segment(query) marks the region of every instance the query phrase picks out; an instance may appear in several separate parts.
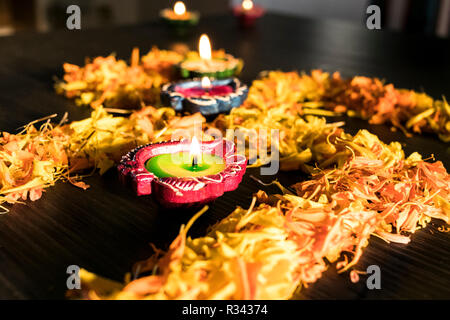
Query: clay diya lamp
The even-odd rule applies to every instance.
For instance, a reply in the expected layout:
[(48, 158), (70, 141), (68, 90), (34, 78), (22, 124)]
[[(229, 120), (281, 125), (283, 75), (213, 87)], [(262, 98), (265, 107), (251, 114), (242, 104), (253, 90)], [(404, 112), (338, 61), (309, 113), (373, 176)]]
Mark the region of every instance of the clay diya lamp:
[(182, 1), (177, 1), (174, 6), (173, 9), (167, 8), (160, 11), (160, 16), (163, 21), (174, 31), (179, 35), (183, 35), (192, 27), (197, 25), (199, 20), (200, 14), (197, 12), (191, 11), (187, 11), (185, 5)]
[(203, 34), (200, 38), (199, 43), (199, 54), (194, 56), (193, 55), (189, 56), (178, 65), (179, 73), (182, 78), (189, 78), (202, 77), (206, 76), (212, 78), (220, 79), (230, 77), (237, 74), (241, 71), (243, 64), (241, 60), (236, 58), (229, 54), (224, 54), (213, 56), (210, 41), (207, 35)]
[(161, 102), (166, 106), (170, 106), (177, 111), (186, 111), (192, 113), (200, 112), (203, 116), (211, 116), (228, 112), (233, 108), (240, 106), (248, 96), (248, 87), (236, 78), (218, 79), (210, 80), (207, 76), (200, 79), (186, 80), (174, 83), (165, 84), (161, 89)]
[(233, 12), (234, 16), (238, 19), (239, 25), (244, 28), (253, 26), (257, 20), (265, 14), (265, 11), (263, 7), (254, 4), (252, 0), (245, 0), (239, 5), (233, 7)]
[(159, 203), (163, 206), (169, 208), (185, 207), (207, 203), (223, 195), (225, 192), (235, 190), (241, 181), (246, 169), (246, 157), (236, 154), (236, 148), (233, 142), (221, 139), (199, 143), (195, 137), (190, 141), (174, 141), (158, 143), (141, 146), (131, 151), (123, 157), (118, 167), (119, 172), (122, 182), (131, 184), (138, 196), (153, 194)]

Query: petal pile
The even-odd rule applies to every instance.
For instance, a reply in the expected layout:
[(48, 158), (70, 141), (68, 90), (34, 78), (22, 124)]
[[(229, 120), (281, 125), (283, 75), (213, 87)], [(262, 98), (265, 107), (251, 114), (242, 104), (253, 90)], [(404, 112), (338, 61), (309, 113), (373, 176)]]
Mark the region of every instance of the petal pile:
[[(450, 177), (441, 162), (427, 163), (415, 152), (406, 159), (399, 143), (384, 144), (375, 136), (364, 130), (353, 137), (346, 135), (336, 138), (334, 143), (348, 149), (350, 154), (341, 166), (313, 172), (311, 180), (300, 182), (293, 186), (297, 194), (267, 195), (262, 191), (258, 192), (250, 208), (246, 210), (239, 207), (231, 214), (211, 228), (210, 232), (204, 237), (193, 239), (187, 237), (187, 231), (201, 211), (184, 227), (167, 252), (158, 259), (159, 252), (148, 260), (137, 264), (135, 270), (139, 270), (139, 278), (122, 284), (104, 279), (85, 270), (81, 270), (82, 290), (70, 292), (72, 298), (95, 299), (289, 299), (300, 285), (306, 286), (318, 280), (331, 263), (335, 263), (338, 272), (350, 271), (351, 282), (359, 281), (358, 271), (353, 269), (359, 260), (372, 235), (377, 235), (388, 242), (409, 243), (411, 234), (428, 223), (433, 217), (448, 222), (450, 218)], [(261, 204), (255, 207), (256, 199)]]
[(68, 158), (64, 148), (67, 143), (67, 137), (58, 125), (55, 129), (48, 120), (37, 130), (32, 122), (24, 128), (21, 132), (14, 134), (3, 132), (0, 138), (0, 206), (6, 213), (8, 209), (1, 205), (6, 202), (13, 203), (29, 199), (33, 201), (40, 198), (44, 188), (54, 185), (57, 180), (63, 177), (67, 171), (68, 163)]
[(105, 57), (95, 57), (92, 62), (87, 60), (85, 66), (81, 67), (73, 64), (65, 63), (63, 67), (65, 73), (62, 81), (58, 81), (55, 85), (56, 92), (64, 95), (68, 98), (76, 98), (77, 105), (89, 105), (94, 108), (104, 105), (112, 108), (135, 109), (143, 105), (153, 104), (159, 102), (159, 89), (162, 84), (168, 82), (173, 76), (173, 66), (182, 60), (183, 56), (173, 51), (161, 50), (154, 48), (140, 59), (139, 51), (136, 47), (132, 52), (130, 65), (112, 55)]

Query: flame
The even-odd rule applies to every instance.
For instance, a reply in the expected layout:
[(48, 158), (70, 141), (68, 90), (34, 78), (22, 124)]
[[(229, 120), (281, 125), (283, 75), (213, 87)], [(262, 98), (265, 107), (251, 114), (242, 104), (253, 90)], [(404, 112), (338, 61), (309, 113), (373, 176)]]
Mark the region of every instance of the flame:
[(207, 35), (206, 34), (202, 34), (199, 41), (199, 52), (200, 56), (202, 59), (211, 60), (212, 53), (211, 52), (211, 46), (210, 41)]
[(201, 146), (197, 138), (194, 136), (191, 141), (190, 150), (190, 157), (194, 159), (193, 163), (195, 162), (196, 164), (201, 163), (202, 156), (201, 151)]
[(203, 76), (201, 80), (201, 84), (202, 88), (211, 88), (212, 85), (210, 80), (207, 76)]
[(174, 11), (176, 15), (182, 15), (186, 12), (186, 8), (183, 2), (181, 1), (177, 1), (174, 6)]
[(253, 8), (253, 4), (252, 0), (244, 0), (242, 3), (242, 8), (245, 10), (251, 10)]

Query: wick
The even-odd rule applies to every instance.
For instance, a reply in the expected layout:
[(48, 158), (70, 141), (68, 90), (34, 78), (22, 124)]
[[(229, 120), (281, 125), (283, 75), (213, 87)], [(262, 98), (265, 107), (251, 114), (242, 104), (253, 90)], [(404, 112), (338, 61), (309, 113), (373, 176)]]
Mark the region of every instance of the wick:
[(194, 167), (194, 168), (198, 166), (198, 160), (196, 155), (194, 155), (193, 158), (192, 163), (192, 167)]

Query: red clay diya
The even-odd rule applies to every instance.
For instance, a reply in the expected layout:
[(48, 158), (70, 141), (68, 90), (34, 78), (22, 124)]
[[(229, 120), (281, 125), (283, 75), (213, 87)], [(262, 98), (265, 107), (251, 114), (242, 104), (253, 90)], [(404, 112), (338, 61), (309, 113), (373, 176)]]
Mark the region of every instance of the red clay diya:
[(265, 12), (264, 8), (260, 6), (254, 4), (252, 0), (243, 0), (240, 6), (239, 4), (233, 8), (233, 13), (238, 20), (240, 27), (250, 27), (254, 25), (256, 20), (263, 16)]
[(218, 79), (209, 80), (206, 76), (201, 79), (194, 79), (165, 84), (161, 89), (161, 101), (163, 105), (170, 106), (177, 111), (186, 111), (192, 113), (200, 112), (203, 116), (210, 116), (228, 112), (233, 108), (240, 106), (244, 101), (248, 94), (248, 87), (236, 78)]
[(156, 143), (138, 147), (123, 156), (118, 168), (121, 181), (125, 183), (131, 183), (138, 196), (152, 194), (165, 207), (171, 208), (176, 207), (183, 207), (207, 203), (221, 196), (225, 192), (235, 190), (241, 181), (246, 169), (246, 157), (236, 154), (236, 148), (234, 143), (224, 139), (202, 142), (200, 145), (194, 137), (192, 143), (186, 140)]

